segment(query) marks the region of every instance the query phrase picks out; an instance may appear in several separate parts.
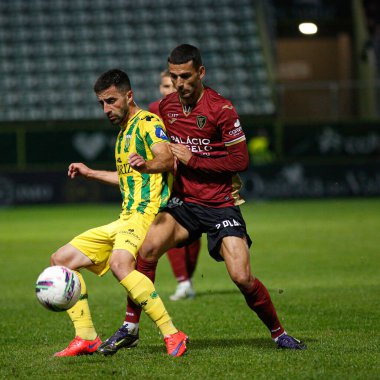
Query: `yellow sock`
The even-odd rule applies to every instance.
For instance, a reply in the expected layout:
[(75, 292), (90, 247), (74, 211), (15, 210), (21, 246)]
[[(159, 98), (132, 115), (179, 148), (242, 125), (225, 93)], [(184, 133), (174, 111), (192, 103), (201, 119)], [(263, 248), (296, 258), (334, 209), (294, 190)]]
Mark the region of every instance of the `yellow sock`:
[(161, 299), (157, 293), (151, 280), (143, 274), (135, 270), (134, 270), (121, 281), (120, 282), (127, 290), (131, 299), (137, 304), (141, 306), (144, 311), (158, 327), (163, 335), (175, 334), (178, 330), (174, 326), (170, 317)]
[(74, 325), (75, 330), (75, 334), (81, 338), (87, 340), (94, 340), (97, 336), (97, 334), (93, 324), (89, 307), (88, 300), (87, 290), (86, 285), (82, 276), (78, 271), (75, 271), (80, 281), (81, 285), (81, 294), (79, 299), (75, 305), (67, 311), (70, 318)]

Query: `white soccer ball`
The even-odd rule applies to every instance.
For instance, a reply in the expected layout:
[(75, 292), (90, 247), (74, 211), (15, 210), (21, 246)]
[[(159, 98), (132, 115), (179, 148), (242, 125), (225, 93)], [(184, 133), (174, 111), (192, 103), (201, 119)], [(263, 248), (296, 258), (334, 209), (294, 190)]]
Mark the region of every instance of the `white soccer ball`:
[(81, 292), (81, 285), (78, 277), (75, 272), (63, 266), (52, 266), (45, 269), (38, 277), (35, 288), (38, 301), (46, 308), (53, 311), (62, 311), (70, 309), (79, 299)]

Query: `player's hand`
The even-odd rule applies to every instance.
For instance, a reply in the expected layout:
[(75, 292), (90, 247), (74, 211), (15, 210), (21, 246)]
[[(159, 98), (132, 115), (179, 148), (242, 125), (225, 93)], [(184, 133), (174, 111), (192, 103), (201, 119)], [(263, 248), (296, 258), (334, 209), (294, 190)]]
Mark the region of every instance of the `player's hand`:
[(170, 143), (170, 148), (174, 156), (181, 162), (186, 165), (189, 161), (191, 159), (192, 155), (191, 151), (185, 146), (180, 144), (176, 144)]
[(69, 165), (68, 172), (68, 177), (72, 179), (73, 179), (78, 176), (88, 177), (89, 173), (90, 173), (91, 169), (86, 166), (85, 164), (81, 163), (72, 163)]
[(131, 167), (135, 170), (141, 172), (139, 173), (144, 173), (144, 172), (146, 168), (146, 162), (144, 158), (138, 154), (134, 152), (133, 152), (129, 155), (128, 160), (128, 162)]

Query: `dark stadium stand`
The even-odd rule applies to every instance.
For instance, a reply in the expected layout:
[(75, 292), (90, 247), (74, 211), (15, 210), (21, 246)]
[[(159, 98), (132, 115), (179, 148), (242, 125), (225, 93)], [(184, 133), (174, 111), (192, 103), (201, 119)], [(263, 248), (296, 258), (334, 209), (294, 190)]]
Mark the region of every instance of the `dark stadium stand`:
[(92, 94), (92, 85), (100, 73), (111, 68), (118, 67), (129, 72), (139, 105), (144, 107), (157, 98), (157, 83), (160, 71), (166, 66), (166, 58), (171, 49), (181, 43), (192, 43), (201, 48), (207, 70), (207, 83), (233, 101), (241, 115), (270, 115), (274, 113), (274, 104), (257, 21), (258, 13), (255, 7), (256, 2), (248, 0), (198, 0), (195, 7), (192, 0), (139, 0), (135, 1), (115, 0), (111, 3), (98, 0), (58, 1), (34, 0), (1, 0), (0, 5), (0, 85), (5, 95), (0, 105), (0, 121), (70, 120), (99, 118), (101, 113)]

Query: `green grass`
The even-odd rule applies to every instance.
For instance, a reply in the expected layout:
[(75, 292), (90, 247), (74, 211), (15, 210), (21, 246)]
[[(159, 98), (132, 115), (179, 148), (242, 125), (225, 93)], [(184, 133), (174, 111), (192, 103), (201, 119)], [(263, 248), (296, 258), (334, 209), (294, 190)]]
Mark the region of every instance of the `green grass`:
[[(379, 331), (380, 285), (380, 199), (271, 202), (263, 203), (249, 202), (242, 207), (250, 234), (254, 239), (251, 255), (253, 271), (268, 287), (285, 328), (308, 344), (308, 350), (301, 352), (280, 351), (276, 349), (263, 325), (246, 306), (243, 298), (229, 279), (223, 264), (214, 262), (207, 254), (205, 240), (194, 280), (197, 296), (193, 301), (170, 302), (168, 298), (176, 284), (165, 256), (161, 259), (157, 276), (157, 288), (176, 324), (191, 336), (188, 355), (182, 358), (172, 358), (166, 355), (163, 342), (157, 330), (146, 316), (142, 316), (140, 344), (136, 349), (120, 351), (113, 357), (92, 356), (60, 359), (52, 357), (53, 353), (63, 348), (73, 337), (73, 330), (67, 314), (50, 312), (39, 306), (34, 294), (34, 283), (42, 269), (48, 265), (50, 254), (76, 234), (88, 228), (109, 222), (117, 217), (118, 205), (85, 206), (24, 207), (0, 209), (0, 292), (1, 296), (0, 341), (0, 378), (65, 379), (123, 378), (150, 379), (380, 379)], [(109, 336), (122, 322), (125, 306), (125, 292), (109, 272), (103, 279), (84, 271), (90, 295), (90, 305), (97, 330), (102, 338)]]

